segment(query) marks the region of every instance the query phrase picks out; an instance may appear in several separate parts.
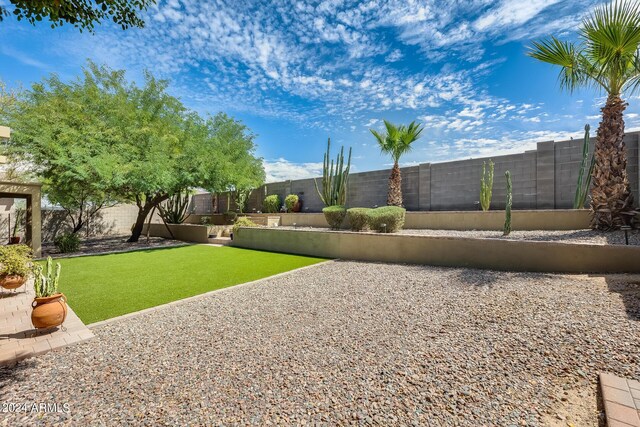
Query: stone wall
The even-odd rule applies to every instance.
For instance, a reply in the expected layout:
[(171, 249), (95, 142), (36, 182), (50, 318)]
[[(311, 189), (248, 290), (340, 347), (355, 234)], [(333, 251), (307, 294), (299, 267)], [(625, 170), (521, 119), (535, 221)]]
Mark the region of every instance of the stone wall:
[[(490, 159), (495, 163), (492, 209), (503, 209), (505, 205), (506, 180), (504, 174), (507, 169), (511, 172), (513, 187), (513, 209), (559, 209), (572, 208), (582, 154), (582, 138), (558, 142), (550, 141), (537, 143), (536, 149), (523, 153), (438, 163), (426, 163), (415, 166), (402, 168), (404, 207), (413, 211), (474, 210), (479, 209), (479, 192), (482, 164)], [(350, 174), (347, 201), (347, 207), (372, 207), (385, 205), (390, 169)], [(303, 199), (303, 212), (320, 212), (323, 205), (316, 191), (313, 178), (265, 184), (251, 194), (248, 212), (262, 211), (262, 201), (266, 195), (277, 194), (283, 200), (289, 194), (297, 194)], [(628, 174), (636, 205), (640, 199), (638, 142), (640, 137), (640, 131), (625, 135), (628, 157)], [(212, 214), (211, 194), (193, 196), (197, 214)], [(219, 195), (218, 212), (229, 210), (226, 194)], [(595, 141), (592, 136), (591, 153)], [(236, 209), (232, 201), (230, 209)]]

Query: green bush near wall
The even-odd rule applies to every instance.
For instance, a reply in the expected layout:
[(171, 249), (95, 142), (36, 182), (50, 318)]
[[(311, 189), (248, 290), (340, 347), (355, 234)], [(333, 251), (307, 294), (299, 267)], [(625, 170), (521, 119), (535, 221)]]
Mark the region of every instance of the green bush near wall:
[(279, 196), (274, 194), (275, 195), (270, 195), (265, 198), (263, 202), (263, 211), (266, 213), (277, 213), (279, 212), (282, 205)]
[(326, 220), (329, 225), (331, 229), (340, 229), (341, 226), (346, 216), (347, 212), (346, 208), (343, 206), (336, 205), (326, 207), (322, 210)]
[(368, 218), (368, 224), (371, 229), (380, 232), (392, 233), (401, 230), (404, 224), (406, 211), (404, 208), (393, 206), (386, 206), (369, 210), (367, 214)]
[(351, 208), (347, 210), (347, 217), (349, 221), (350, 225), (352, 231), (360, 231), (365, 230), (368, 226), (368, 214), (371, 209), (369, 208)]

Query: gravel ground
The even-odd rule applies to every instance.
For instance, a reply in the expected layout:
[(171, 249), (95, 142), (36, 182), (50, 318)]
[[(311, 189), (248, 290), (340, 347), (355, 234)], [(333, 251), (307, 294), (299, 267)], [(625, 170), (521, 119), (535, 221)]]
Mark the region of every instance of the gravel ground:
[[(563, 230), (555, 231), (551, 230), (519, 231), (512, 231), (509, 236), (503, 236), (502, 231), (460, 230), (413, 229), (400, 230), (400, 234), (432, 236), (479, 238), (490, 238), (516, 240), (547, 241), (555, 241), (567, 243), (582, 243), (606, 245), (607, 244), (625, 244), (625, 234), (621, 231), (609, 232), (605, 232), (590, 230)], [(628, 235), (630, 245), (640, 245), (640, 230), (629, 230)], [(325, 228), (297, 227), (296, 230), (305, 231), (332, 231)], [(279, 227), (283, 229), (295, 229), (292, 227)], [(348, 230), (340, 230), (340, 232), (352, 232)]]
[(89, 254), (94, 254), (117, 251), (123, 251), (135, 249), (166, 247), (184, 245), (185, 243), (177, 240), (167, 239), (159, 237), (150, 237), (148, 242), (146, 236), (141, 236), (139, 241), (134, 243), (130, 243), (126, 241), (129, 236), (111, 236), (93, 239), (81, 240), (80, 251), (68, 254), (61, 254), (58, 250), (52, 243), (47, 243), (43, 245), (42, 252), (43, 257), (51, 256), (53, 258), (58, 258), (66, 256), (71, 256)]
[[(640, 380), (640, 276), (597, 277), (515, 273), (351, 262), (330, 262), (256, 284), (224, 290), (213, 295), (97, 328), (94, 340), (0, 369), (0, 402), (51, 402), (71, 404), (69, 414), (2, 414), (0, 426), (65, 424), (72, 425), (298, 425), (307, 424), (330, 425), (525, 426), (551, 425), (553, 419), (562, 425), (589, 426), (599, 424), (595, 395), (597, 372), (604, 371)], [(573, 404), (576, 394), (587, 407)]]

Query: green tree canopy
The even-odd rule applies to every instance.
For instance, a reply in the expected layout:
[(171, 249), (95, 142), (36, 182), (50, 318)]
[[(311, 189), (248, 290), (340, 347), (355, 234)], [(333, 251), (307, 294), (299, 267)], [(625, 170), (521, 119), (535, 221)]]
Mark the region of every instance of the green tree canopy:
[(92, 32), (95, 26), (105, 20), (110, 20), (124, 29), (131, 27), (144, 27), (144, 20), (139, 16), (139, 12), (145, 10), (151, 5), (155, 4), (157, 0), (9, 0), (10, 6), (0, 5), (0, 21), (7, 16), (14, 15), (19, 21), (24, 19), (34, 25), (38, 22), (49, 19), (52, 29), (66, 23), (72, 25), (80, 30), (86, 29)]
[(175, 194), (193, 188), (220, 191), (249, 182), (259, 186), (264, 179), (261, 159), (255, 157), (254, 136), (243, 124), (221, 113), (204, 119), (194, 112), (187, 110), (179, 100), (167, 93), (168, 82), (157, 79), (147, 72), (141, 87), (127, 81), (123, 71), (116, 71), (89, 63), (81, 78), (66, 84), (54, 75), (35, 85), (20, 102), (10, 123), (14, 130), (8, 149), (13, 158), (27, 160), (45, 183), (44, 191), (52, 201), (60, 204), (72, 214), (79, 215), (79, 201), (88, 200), (91, 206), (100, 206), (112, 201), (134, 202), (139, 208), (130, 241), (138, 240), (145, 220), (158, 204)]

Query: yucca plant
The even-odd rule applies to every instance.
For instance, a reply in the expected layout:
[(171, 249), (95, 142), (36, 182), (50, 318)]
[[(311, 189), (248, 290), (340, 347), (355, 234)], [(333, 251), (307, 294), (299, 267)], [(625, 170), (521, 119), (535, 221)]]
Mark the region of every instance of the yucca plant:
[(392, 206), (403, 206), (402, 190), (401, 188), (402, 182), (401, 173), (399, 165), (399, 161), (402, 156), (411, 150), (411, 144), (419, 138), (424, 128), (419, 124), (414, 121), (407, 126), (403, 125), (397, 126), (384, 119), (386, 133), (380, 133), (375, 130), (369, 129), (376, 139), (383, 153), (391, 154), (394, 163), (389, 180), (389, 186), (387, 200), (387, 205)]
[(58, 291), (59, 280), (61, 268), (61, 264), (57, 262), (54, 270), (52, 257), (47, 257), (46, 268), (39, 264), (35, 264), (33, 268), (34, 278), (34, 286), (36, 297), (40, 298), (55, 295)]
[(529, 53), (531, 57), (560, 67), (560, 87), (571, 92), (582, 87), (594, 88), (607, 94), (607, 100), (602, 110), (602, 120), (599, 125), (594, 153), (595, 163), (592, 173), (593, 186), (591, 192), (592, 228), (606, 230), (616, 229), (625, 224), (632, 208), (632, 196), (627, 175), (627, 157), (624, 140), (624, 126), (623, 113), (627, 104), (622, 98), (623, 93), (630, 94), (640, 87), (640, 4), (636, 1), (616, 1), (595, 8), (591, 14), (584, 18), (579, 33), (579, 41), (575, 43), (561, 41), (554, 37), (533, 44)]
[(191, 198), (191, 191), (183, 191), (175, 194), (164, 202), (158, 205), (158, 211), (160, 216), (164, 221), (165, 223), (172, 224), (182, 224), (189, 216), (188, 210)]

